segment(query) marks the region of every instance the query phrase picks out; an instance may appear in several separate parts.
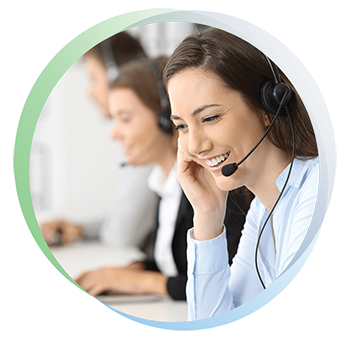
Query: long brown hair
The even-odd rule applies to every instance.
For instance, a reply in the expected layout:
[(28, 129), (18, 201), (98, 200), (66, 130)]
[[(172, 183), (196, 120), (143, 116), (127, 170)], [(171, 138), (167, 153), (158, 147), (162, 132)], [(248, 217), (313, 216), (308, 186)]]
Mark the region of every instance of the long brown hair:
[[(130, 61), (142, 58), (146, 58), (146, 54), (139, 40), (135, 38), (126, 32), (121, 32), (111, 36), (108, 40), (110, 45), (114, 60), (119, 67), (123, 66)], [(92, 48), (84, 54), (97, 58), (103, 66), (105, 66), (105, 62), (102, 49), (102, 42)]]
[[(264, 123), (265, 110), (260, 100), (260, 90), (263, 84), (272, 78), (271, 70), (263, 54), (256, 48), (247, 42), (232, 34), (216, 28), (209, 28), (195, 32), (184, 39), (169, 58), (164, 69), (164, 83), (167, 84), (173, 75), (189, 68), (194, 68), (212, 72), (220, 77), (224, 86), (239, 91), (246, 102), (253, 110), (257, 116), (263, 128), (267, 129)], [(289, 105), (295, 138), (295, 155), (300, 157), (315, 158), (318, 154), (316, 140), (312, 125), (306, 109), (294, 87), (282, 71), (278, 69), (282, 80), (290, 86), (293, 92), (293, 96)], [(276, 146), (291, 155), (293, 146), (291, 132), (288, 117), (280, 116), (276, 121), (267, 137)], [(272, 114), (267, 113), (271, 121)]]

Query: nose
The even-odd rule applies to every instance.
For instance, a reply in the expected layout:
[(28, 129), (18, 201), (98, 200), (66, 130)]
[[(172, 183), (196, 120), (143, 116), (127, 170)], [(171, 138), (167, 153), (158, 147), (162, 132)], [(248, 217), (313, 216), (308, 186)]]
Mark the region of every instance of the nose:
[(122, 140), (123, 138), (123, 136), (121, 132), (120, 131), (119, 125), (115, 120), (113, 126), (113, 127), (110, 134), (110, 138), (114, 140)]
[(190, 154), (197, 156), (205, 152), (206, 151), (210, 150), (211, 145), (210, 141), (203, 132), (199, 129), (196, 129), (196, 128), (189, 131), (189, 139), (188, 150)]

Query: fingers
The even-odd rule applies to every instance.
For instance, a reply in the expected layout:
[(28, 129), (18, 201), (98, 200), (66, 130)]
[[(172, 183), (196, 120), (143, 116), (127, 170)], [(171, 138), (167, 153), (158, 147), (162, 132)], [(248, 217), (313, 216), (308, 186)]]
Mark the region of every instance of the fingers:
[(79, 227), (75, 225), (70, 224), (66, 224), (63, 229), (62, 236), (62, 240), (61, 238), (62, 244), (68, 244), (73, 242), (79, 239), (82, 235), (82, 229)]
[(71, 243), (75, 241), (81, 237), (83, 233), (81, 228), (77, 225), (61, 220), (57, 219), (52, 221), (40, 224), (40, 228), (42, 232), (43, 236), (45, 240), (49, 246), (56, 244), (62, 243), (63, 244), (67, 244)]
[(180, 144), (178, 144), (177, 160), (178, 166), (177, 164), (177, 169), (178, 177), (181, 184), (181, 178), (182, 174), (190, 175), (190, 176), (194, 174), (196, 168), (201, 167), (201, 165), (197, 163), (195, 159), (193, 158), (181, 148)]
[(99, 278), (99, 274), (97, 270), (92, 272), (84, 273), (74, 281), (83, 289), (88, 293), (93, 296), (96, 296), (104, 292), (108, 289), (104, 280)]

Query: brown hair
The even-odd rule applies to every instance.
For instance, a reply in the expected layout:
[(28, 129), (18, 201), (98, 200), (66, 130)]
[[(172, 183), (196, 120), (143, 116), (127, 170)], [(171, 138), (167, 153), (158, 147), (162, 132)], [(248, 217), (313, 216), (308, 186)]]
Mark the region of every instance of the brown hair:
[[(159, 93), (157, 85), (157, 81), (162, 73), (162, 67), (166, 61), (166, 57), (159, 57), (154, 60), (142, 59), (132, 61), (121, 68), (118, 77), (110, 85), (110, 89), (123, 88), (128, 88), (134, 91), (145, 105), (154, 111), (159, 115), (161, 111), (161, 106)], [(155, 74), (150, 63), (154, 63), (155, 67), (159, 70), (159, 74)]]
[[(121, 32), (115, 35), (108, 38), (115, 62), (120, 67), (132, 60), (134, 60), (142, 58), (146, 58), (146, 54), (138, 39), (135, 38), (126, 32)], [(99, 60), (105, 66), (104, 56), (103, 58), (102, 42), (101, 42), (88, 51), (85, 55), (89, 55), (93, 56)]]
[[(266, 112), (260, 100), (260, 90), (263, 84), (272, 79), (272, 73), (265, 57), (258, 49), (245, 41), (234, 35), (216, 28), (209, 28), (195, 32), (184, 39), (169, 58), (164, 70), (164, 83), (167, 84), (173, 75), (189, 68), (194, 68), (212, 72), (218, 76), (226, 87), (239, 91), (247, 104), (251, 106), (265, 130), (264, 117)], [(295, 138), (295, 156), (312, 158), (318, 155), (316, 140), (309, 116), (301, 99), (291, 83), (283, 73), (278, 69), (282, 80), (290, 86), (293, 92), (293, 96), (289, 105)], [(284, 116), (279, 116), (267, 136), (274, 145), (291, 155), (293, 146), (291, 132), (288, 117)], [(270, 122), (272, 115), (268, 113)]]

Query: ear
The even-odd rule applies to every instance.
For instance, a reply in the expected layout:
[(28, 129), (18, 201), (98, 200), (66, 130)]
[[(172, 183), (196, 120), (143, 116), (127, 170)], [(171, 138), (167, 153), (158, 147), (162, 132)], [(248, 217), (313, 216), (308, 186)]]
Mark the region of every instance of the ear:
[(264, 124), (267, 128), (271, 123), (270, 114), (269, 116), (268, 112), (266, 112), (265, 111), (264, 116), (263, 121), (264, 119)]

